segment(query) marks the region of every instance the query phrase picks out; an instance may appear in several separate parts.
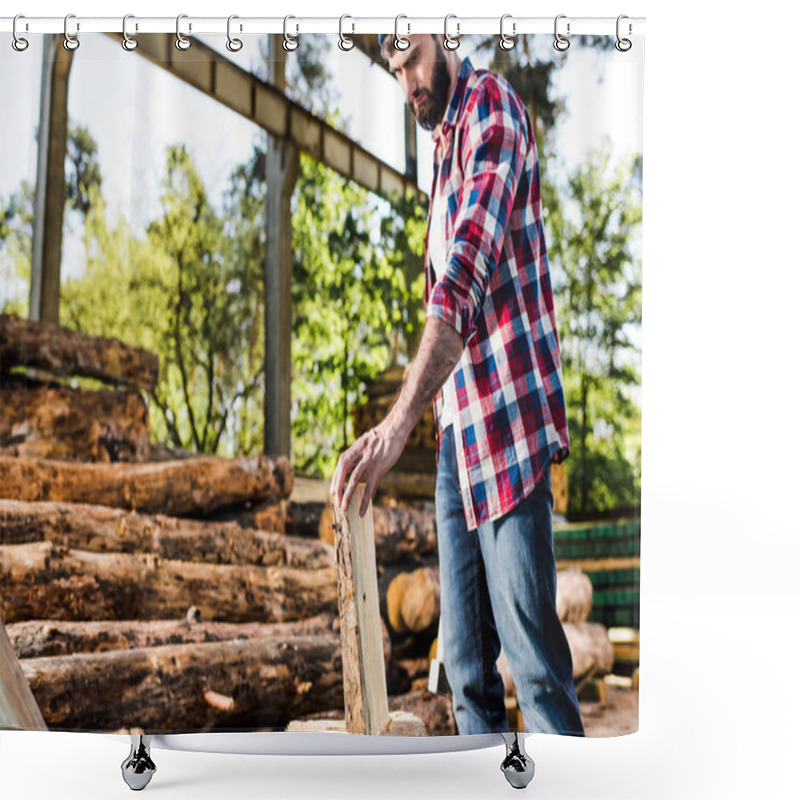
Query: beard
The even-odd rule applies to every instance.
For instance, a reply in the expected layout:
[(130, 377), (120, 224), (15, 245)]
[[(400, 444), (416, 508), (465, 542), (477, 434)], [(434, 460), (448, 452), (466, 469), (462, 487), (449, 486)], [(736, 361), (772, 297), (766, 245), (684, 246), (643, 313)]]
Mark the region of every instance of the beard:
[(431, 89), (429, 93), (427, 89), (422, 90), (422, 98), (420, 103), (416, 104), (413, 100), (409, 101), (410, 108), (420, 126), (425, 130), (433, 130), (442, 120), (447, 108), (451, 83), (451, 79), (445, 59), (437, 59), (434, 66)]

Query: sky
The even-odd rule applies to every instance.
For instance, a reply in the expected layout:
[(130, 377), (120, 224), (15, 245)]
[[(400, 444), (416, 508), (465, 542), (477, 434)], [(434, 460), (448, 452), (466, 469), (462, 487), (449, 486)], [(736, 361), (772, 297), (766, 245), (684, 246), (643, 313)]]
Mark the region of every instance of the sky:
[[(140, 234), (156, 212), (166, 146), (184, 141), (195, 161), (213, 203), (219, 205), (232, 168), (247, 159), (263, 132), (256, 126), (134, 53), (126, 52), (108, 36), (87, 34), (75, 55), (70, 80), (68, 109), (71, 122), (85, 125), (97, 142), (110, 224), (119, 212), (127, 218), (134, 232)], [(555, 163), (545, 164), (544, 169), (562, 170), (578, 162), (604, 134), (611, 138), (617, 155), (641, 151), (642, 53), (595, 52), (575, 45), (566, 53), (564, 66), (555, 73), (554, 89), (566, 102), (555, 133)], [(342, 52), (334, 45), (326, 62), (350, 136), (397, 169), (403, 168), (403, 97), (398, 83), (357, 50)], [(32, 37), (29, 49), (19, 54), (10, 47), (10, 35), (0, 34), (0, 108), (14, 110), (0, 114), (0, 197), (6, 200), (23, 179), (35, 182), (37, 151), (34, 134), (39, 115), (42, 37)], [(65, 233), (62, 279), (81, 274), (84, 257), (79, 229)], [(430, 133), (417, 128), (419, 185), (427, 192), (432, 176), (432, 145)], [(224, 50), (224, 36), (203, 39), (247, 69), (260, 57), (258, 45), (251, 38), (237, 55)], [(465, 36), (458, 55), (471, 57), (475, 67), (488, 67), (488, 53), (473, 53), (470, 38)], [(542, 37), (535, 44), (556, 56), (549, 37)]]

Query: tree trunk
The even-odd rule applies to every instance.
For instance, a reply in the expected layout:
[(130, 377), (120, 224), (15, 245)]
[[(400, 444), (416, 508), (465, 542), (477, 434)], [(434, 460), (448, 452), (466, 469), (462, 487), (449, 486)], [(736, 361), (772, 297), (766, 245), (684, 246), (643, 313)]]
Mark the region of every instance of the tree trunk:
[(422, 567), (410, 573), (400, 573), (394, 578), (389, 586), (386, 597), (387, 613), (390, 624), (396, 632), (405, 632), (420, 633), (430, 629), (439, 620), (440, 588), (438, 568)]
[(137, 390), (84, 390), (54, 384), (46, 385), (12, 376), (3, 379), (0, 391), (0, 454), (9, 456), (103, 462), (116, 461), (145, 461), (149, 458), (150, 442), (147, 407)]
[(339, 628), (338, 616), (331, 614), (321, 614), (310, 618), (286, 623), (238, 623), (179, 620), (112, 620), (90, 621), (29, 620), (8, 625), (6, 630), (17, 657), (21, 659), (71, 655), (75, 653), (96, 653), (116, 650), (145, 648), (178, 644), (301, 636), (316, 636), (333, 633), (338, 634)]
[(292, 487), (292, 471), (287, 457), (281, 456), (274, 459), (260, 455), (230, 459), (208, 456), (175, 461), (139, 464), (84, 464), (36, 459), (0, 457), (0, 497), (25, 501), (57, 501), (90, 503), (153, 513), (196, 515), (226, 505), (259, 499), (288, 497)]
[(14, 366), (34, 367), (59, 376), (82, 376), (95, 378), (108, 383), (125, 385), (152, 390), (157, 384), (159, 371), (158, 356), (143, 349), (129, 346), (117, 339), (95, 337), (50, 323), (36, 322), (11, 315), (0, 314), (0, 372), (7, 372)]
[(334, 565), (333, 548), (321, 542), (247, 528), (232, 522), (212, 522), (160, 515), (147, 515), (109, 507), (84, 504), (46, 502), (27, 503), (0, 499), (0, 545), (29, 543), (47, 540), (62, 547), (95, 552), (152, 553), (166, 559), (222, 564), (249, 564), (261, 566), (289, 566), (308, 569), (316, 569)]
[(204, 729), (236, 729), (286, 725), (290, 719), (321, 707), (341, 706), (343, 700), (339, 635), (331, 634), (309, 637), (303, 636), (170, 645), (158, 647), (22, 660), (20, 664), (50, 729), (76, 731), (115, 731), (122, 728), (142, 728), (149, 734), (168, 732), (194, 732)]
[(162, 559), (151, 554), (101, 554), (58, 547), (49, 542), (0, 547), (0, 613), (9, 623), (26, 619), (90, 620), (109, 619), (182, 618), (190, 607), (196, 606), (203, 619), (236, 622), (269, 622), (290, 621), (337, 610), (337, 575), (335, 567), (309, 570), (286, 567), (266, 567), (206, 564)]

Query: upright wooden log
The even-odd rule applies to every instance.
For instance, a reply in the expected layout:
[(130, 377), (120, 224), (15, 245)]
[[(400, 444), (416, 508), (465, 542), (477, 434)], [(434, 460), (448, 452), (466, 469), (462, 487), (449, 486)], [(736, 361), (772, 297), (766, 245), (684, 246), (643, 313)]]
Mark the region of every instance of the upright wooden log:
[(151, 554), (95, 553), (58, 547), (49, 542), (32, 544), (0, 546), (0, 612), (8, 622), (46, 618), (67, 620), (161, 618), (183, 618), (189, 608), (195, 605), (203, 619), (236, 622), (272, 622), (289, 621), (337, 610), (336, 567), (311, 570), (290, 568), (208, 564), (161, 559)]
[(6, 631), (2, 616), (0, 616), (0, 729), (33, 730), (48, 730), (47, 726), (15, 653)]
[(389, 714), (379, 608), (371, 502), (363, 519), (358, 515), (364, 494), (364, 484), (356, 486), (346, 513), (334, 505), (336, 539), (335, 546), (338, 570), (338, 581), (346, 728), (348, 732), (374, 735), (389, 732)]
[(564, 622), (563, 626), (570, 648), (573, 664), (573, 674), (576, 681), (590, 674), (597, 678), (612, 671), (614, 659), (614, 653), (613, 646), (609, 639), (607, 629), (599, 623), (581, 622), (574, 623)]
[(341, 706), (343, 700), (339, 636), (331, 635), (305, 636), (168, 645), (159, 647), (30, 659), (19, 662), (48, 725), (55, 730), (113, 732), (121, 728), (142, 728), (149, 733), (172, 732), (192, 732), (213, 727), (224, 730), (286, 725), (292, 718), (321, 708)]
[(205, 456), (174, 461), (138, 464), (115, 463), (111, 464), (77, 463), (39, 459), (0, 457), (0, 497), (24, 501), (58, 501), (88, 503), (137, 510), (144, 513), (199, 514), (226, 505), (259, 499), (288, 497), (292, 487), (292, 471), (287, 457), (279, 456), (275, 459), (261, 455), (252, 457), (226, 458)]
[(112, 461), (147, 461), (150, 451), (150, 436), (147, 408), (138, 390), (88, 390), (24, 380), (15, 375), (0, 380), (0, 454), (25, 457), (107, 462)]
[(153, 391), (158, 381), (158, 356), (143, 349), (130, 346), (116, 339), (91, 336), (48, 322), (35, 322), (12, 315), (0, 314), (0, 372), (5, 372), (14, 366), (34, 367), (59, 376), (81, 376), (95, 378), (108, 383), (126, 385)]
[(152, 553), (168, 559), (221, 564), (250, 564), (262, 566), (288, 566), (309, 569), (333, 566), (335, 562), (333, 548), (322, 542), (243, 527), (234, 522), (214, 522), (162, 515), (148, 515), (116, 508), (77, 503), (36, 502), (31, 503), (0, 499), (0, 545), (30, 543), (46, 540), (63, 547), (94, 552)]

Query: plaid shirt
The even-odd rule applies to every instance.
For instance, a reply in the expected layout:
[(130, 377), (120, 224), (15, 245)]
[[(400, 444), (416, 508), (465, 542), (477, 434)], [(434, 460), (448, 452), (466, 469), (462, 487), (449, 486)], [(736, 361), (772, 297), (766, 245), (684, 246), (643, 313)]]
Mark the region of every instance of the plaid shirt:
[[(465, 57), (435, 145), (431, 207), (435, 192), (444, 192), (447, 205), (442, 241), (430, 243), (426, 234), (426, 316), (437, 317), (455, 328), (465, 341), (465, 350), (448, 380), (455, 380), (458, 408), (453, 424), (460, 484), (468, 530), (506, 514), (531, 492), (551, 461), (561, 462), (570, 454), (559, 346), (541, 212), (539, 167), (531, 123), (524, 104), (503, 77), (484, 69), (475, 69)], [(429, 255), (429, 246), (444, 248), (445, 272), (438, 282)], [(438, 468), (442, 431), (439, 424), (443, 390), (433, 399), (436, 424), (436, 463)]]

